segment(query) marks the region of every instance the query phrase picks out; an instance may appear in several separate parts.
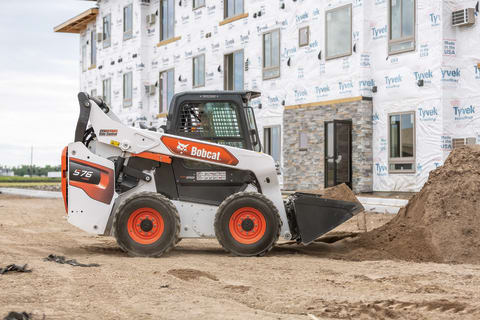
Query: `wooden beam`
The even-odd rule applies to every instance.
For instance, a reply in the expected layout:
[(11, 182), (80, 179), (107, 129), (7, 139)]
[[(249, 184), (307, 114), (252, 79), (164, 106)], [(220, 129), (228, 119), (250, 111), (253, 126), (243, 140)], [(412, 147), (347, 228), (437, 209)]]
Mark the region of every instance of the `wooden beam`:
[(312, 107), (323, 106), (337, 104), (353, 102), (364, 100), (362, 96), (357, 96), (359, 97), (354, 97), (341, 99), (329, 100), (325, 101), (315, 102), (304, 104), (293, 105), (287, 106), (286, 105), (285, 110), (298, 109)]
[(97, 8), (91, 8), (55, 27), (54, 28), (54, 32), (71, 33), (79, 33), (85, 29), (88, 23), (96, 19), (97, 13), (98, 15), (99, 9)]
[(248, 13), (244, 13), (242, 14), (225, 19), (223, 21), (219, 22), (219, 26), (220, 26), (239, 20), (248, 17), (249, 15)]

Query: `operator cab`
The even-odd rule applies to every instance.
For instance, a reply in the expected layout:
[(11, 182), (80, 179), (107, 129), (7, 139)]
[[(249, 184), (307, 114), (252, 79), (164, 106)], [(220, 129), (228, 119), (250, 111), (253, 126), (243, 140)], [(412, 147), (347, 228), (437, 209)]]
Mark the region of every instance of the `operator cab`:
[(184, 92), (174, 95), (171, 102), (167, 119), (167, 123), (164, 129), (165, 133), (195, 139), (208, 141), (214, 143), (236, 147), (261, 152), (261, 147), (256, 122), (253, 110), (249, 105), (250, 100), (260, 97), (261, 93), (252, 91), (192, 91), (190, 92)]

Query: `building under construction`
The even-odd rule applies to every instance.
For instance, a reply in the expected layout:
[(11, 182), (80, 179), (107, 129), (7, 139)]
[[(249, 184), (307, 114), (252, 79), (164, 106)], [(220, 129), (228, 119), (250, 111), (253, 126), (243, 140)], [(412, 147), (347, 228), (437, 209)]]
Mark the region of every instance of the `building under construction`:
[(418, 191), (427, 180), (429, 172), (441, 164), (454, 147), (480, 142), (480, 42), (476, 40), (478, 32), (478, 2), (474, 0), (302, 0), (255, 0), (100, 0), (92, 3), (92, 8), (55, 27), (56, 32), (78, 33), (80, 37), (80, 89), (105, 99), (126, 124), (157, 126), (165, 124), (169, 103), (174, 93), (190, 90), (250, 90), (262, 92), (262, 96), (251, 102), (256, 114), (264, 151), (280, 163), (284, 189), (311, 189), (346, 182), (357, 192), (380, 191)]

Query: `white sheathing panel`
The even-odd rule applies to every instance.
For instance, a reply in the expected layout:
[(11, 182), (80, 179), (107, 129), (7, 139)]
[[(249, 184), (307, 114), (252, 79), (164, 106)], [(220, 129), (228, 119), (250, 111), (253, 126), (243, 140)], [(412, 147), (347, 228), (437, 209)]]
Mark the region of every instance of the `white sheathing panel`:
[[(222, 90), (223, 86), (224, 55), (240, 49), (244, 49), (244, 59), (248, 61), (248, 71), (244, 71), (244, 89), (262, 91), (262, 97), (253, 101), (261, 136), (264, 126), (282, 125), (284, 106), (360, 96), (373, 97), (374, 131), (373, 143), (374, 191), (419, 191), (430, 171), (442, 163), (450, 151), (452, 138), (474, 137), (480, 140), (479, 104), (480, 72), (476, 66), (479, 61), (478, 23), (470, 27), (451, 27), (451, 11), (476, 6), (476, 0), (416, 0), (416, 38), (414, 51), (388, 56), (388, 0), (319, 0), (288, 1), (244, 0), (244, 10), (248, 17), (220, 26), (219, 22), (223, 20), (223, 1), (206, 0), (206, 7), (192, 10), (192, 0), (175, 1), (175, 34), (180, 40), (158, 47), (160, 22), (157, 14), (155, 25), (146, 25), (146, 14), (160, 13), (159, 0), (151, 0), (149, 4), (143, 4), (138, 0), (101, 0), (99, 4), (100, 12), (95, 23), (90, 24), (80, 40), (83, 45), (89, 38), (89, 31), (95, 26), (97, 33), (102, 31), (102, 16), (112, 13), (112, 38), (110, 48), (104, 49), (101, 42), (97, 42), (97, 68), (81, 73), (81, 90), (89, 91), (95, 87), (101, 95), (103, 78), (112, 78), (112, 107), (125, 123), (131, 124), (140, 119), (145, 119), (147, 125), (162, 125), (166, 118), (156, 118), (159, 111), (159, 87), (153, 96), (145, 92), (145, 85), (157, 83), (161, 71), (174, 68), (175, 92), (192, 90), (192, 57), (204, 53), (206, 66), (205, 86), (199, 90)], [(389, 174), (388, 169), (388, 113), (414, 111), (416, 118), (416, 172), (412, 174)], [(325, 47), (325, 10), (352, 3), (352, 55), (327, 61)], [(277, 28), (281, 30), (280, 78), (262, 81), (262, 33)], [(133, 2), (133, 38), (123, 42), (122, 19), (123, 6)], [(133, 105), (123, 109), (122, 74), (133, 70)], [(305, 26), (310, 27), (310, 44), (306, 47), (298, 47), (298, 29)], [(419, 79), (424, 79), (424, 87), (416, 86)], [(371, 90), (374, 85), (379, 89), (375, 94)], [(283, 2), (286, 9), (280, 8)]]

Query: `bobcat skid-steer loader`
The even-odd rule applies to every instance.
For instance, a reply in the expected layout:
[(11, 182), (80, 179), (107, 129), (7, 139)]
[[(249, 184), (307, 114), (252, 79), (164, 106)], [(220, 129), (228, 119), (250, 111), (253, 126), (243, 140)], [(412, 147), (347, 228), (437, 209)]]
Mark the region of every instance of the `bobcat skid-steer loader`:
[(62, 155), (62, 191), (69, 222), (83, 230), (94, 234), (113, 235), (122, 249), (134, 256), (159, 256), (173, 248), (183, 238), (217, 238), (222, 247), (233, 254), (241, 256), (257, 256), (266, 254), (275, 244), (279, 237), (307, 244), (349, 219), (363, 208), (357, 203), (322, 198), (313, 194), (295, 193), (284, 202), (278, 181), (276, 166), (271, 156), (260, 152), (260, 144), (253, 111), (248, 105), (249, 100), (261, 94), (254, 92), (213, 91), (183, 93), (173, 96), (164, 133), (125, 126), (102, 100), (81, 92), (78, 96), (80, 113), (75, 133), (75, 141), (64, 148)]

